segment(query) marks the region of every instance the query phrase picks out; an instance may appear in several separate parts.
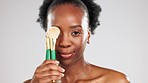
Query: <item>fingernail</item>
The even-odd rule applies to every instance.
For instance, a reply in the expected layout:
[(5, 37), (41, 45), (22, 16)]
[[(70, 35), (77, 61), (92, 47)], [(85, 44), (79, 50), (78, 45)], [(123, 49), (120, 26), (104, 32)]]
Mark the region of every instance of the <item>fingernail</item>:
[(65, 72), (65, 69), (62, 68), (62, 72)]
[(62, 74), (62, 77), (64, 77), (64, 74)]
[(55, 61), (55, 63), (59, 64), (59, 61)]

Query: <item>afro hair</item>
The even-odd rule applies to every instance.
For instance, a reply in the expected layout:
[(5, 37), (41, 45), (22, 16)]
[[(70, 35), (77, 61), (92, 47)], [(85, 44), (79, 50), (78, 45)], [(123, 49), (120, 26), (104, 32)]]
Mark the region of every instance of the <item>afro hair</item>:
[(56, 1), (56, 2), (65, 3), (71, 3), (77, 5), (77, 3), (81, 1), (86, 7), (87, 8), (89, 19), (88, 17), (89, 23), (89, 27), (91, 31), (92, 34), (94, 34), (94, 31), (97, 27), (98, 26), (100, 25), (100, 21), (98, 20), (100, 15), (101, 9), (101, 7), (97, 4), (94, 2), (94, 0), (44, 0), (42, 5), (41, 6), (39, 10), (40, 10), (39, 13), (39, 17), (37, 21), (38, 22), (41, 24), (42, 28), (46, 31), (47, 29), (46, 25), (47, 17), (48, 10), (51, 9), (49, 7), (54, 4), (51, 3), (54, 3)]

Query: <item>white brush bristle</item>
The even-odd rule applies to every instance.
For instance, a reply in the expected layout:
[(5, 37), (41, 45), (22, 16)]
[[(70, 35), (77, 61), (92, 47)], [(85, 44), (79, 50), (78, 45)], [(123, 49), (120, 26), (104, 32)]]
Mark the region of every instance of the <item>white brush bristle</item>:
[(46, 35), (47, 35), (51, 38), (53, 38), (57, 39), (60, 33), (60, 29), (57, 27), (52, 27), (48, 29)]

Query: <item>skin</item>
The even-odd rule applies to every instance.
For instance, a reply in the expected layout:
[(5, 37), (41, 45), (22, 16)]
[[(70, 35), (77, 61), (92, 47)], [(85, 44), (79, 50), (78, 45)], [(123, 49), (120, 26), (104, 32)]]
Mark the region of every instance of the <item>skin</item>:
[[(57, 6), (54, 10), (49, 12), (48, 19), (48, 26), (57, 26), (61, 31), (60, 35), (57, 40), (56, 46), (57, 56), (57, 61), (50, 60), (46, 60), (38, 67), (37, 68), (32, 79), (25, 82), (23, 83), (53, 83), (50, 81), (61, 79), (62, 81), (62, 83), (129, 83), (129, 81), (127, 80), (125, 75), (119, 72), (109, 69), (100, 67), (87, 63), (84, 59), (84, 55), (83, 53), (85, 49), (86, 44), (89, 43), (90, 37), (90, 33), (88, 25), (87, 14), (78, 7), (74, 7), (74, 6), (69, 4), (65, 4), (63, 5)], [(69, 57), (61, 57), (63, 56), (71, 56)]]

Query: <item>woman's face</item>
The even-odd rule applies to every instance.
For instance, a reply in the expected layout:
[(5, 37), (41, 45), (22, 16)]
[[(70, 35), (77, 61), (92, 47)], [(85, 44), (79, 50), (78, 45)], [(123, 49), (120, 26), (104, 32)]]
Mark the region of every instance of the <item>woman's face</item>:
[(74, 7), (74, 6), (69, 4), (65, 4), (57, 7), (53, 10), (49, 12), (48, 17), (48, 28), (52, 26), (57, 26), (60, 30), (61, 32), (57, 40), (56, 44), (57, 60), (58, 60), (64, 65), (69, 65), (74, 63), (82, 59), (83, 59), (83, 52), (85, 48), (86, 44), (86, 43), (89, 39), (90, 35), (90, 33), (88, 29), (88, 23), (87, 14), (78, 7)]

